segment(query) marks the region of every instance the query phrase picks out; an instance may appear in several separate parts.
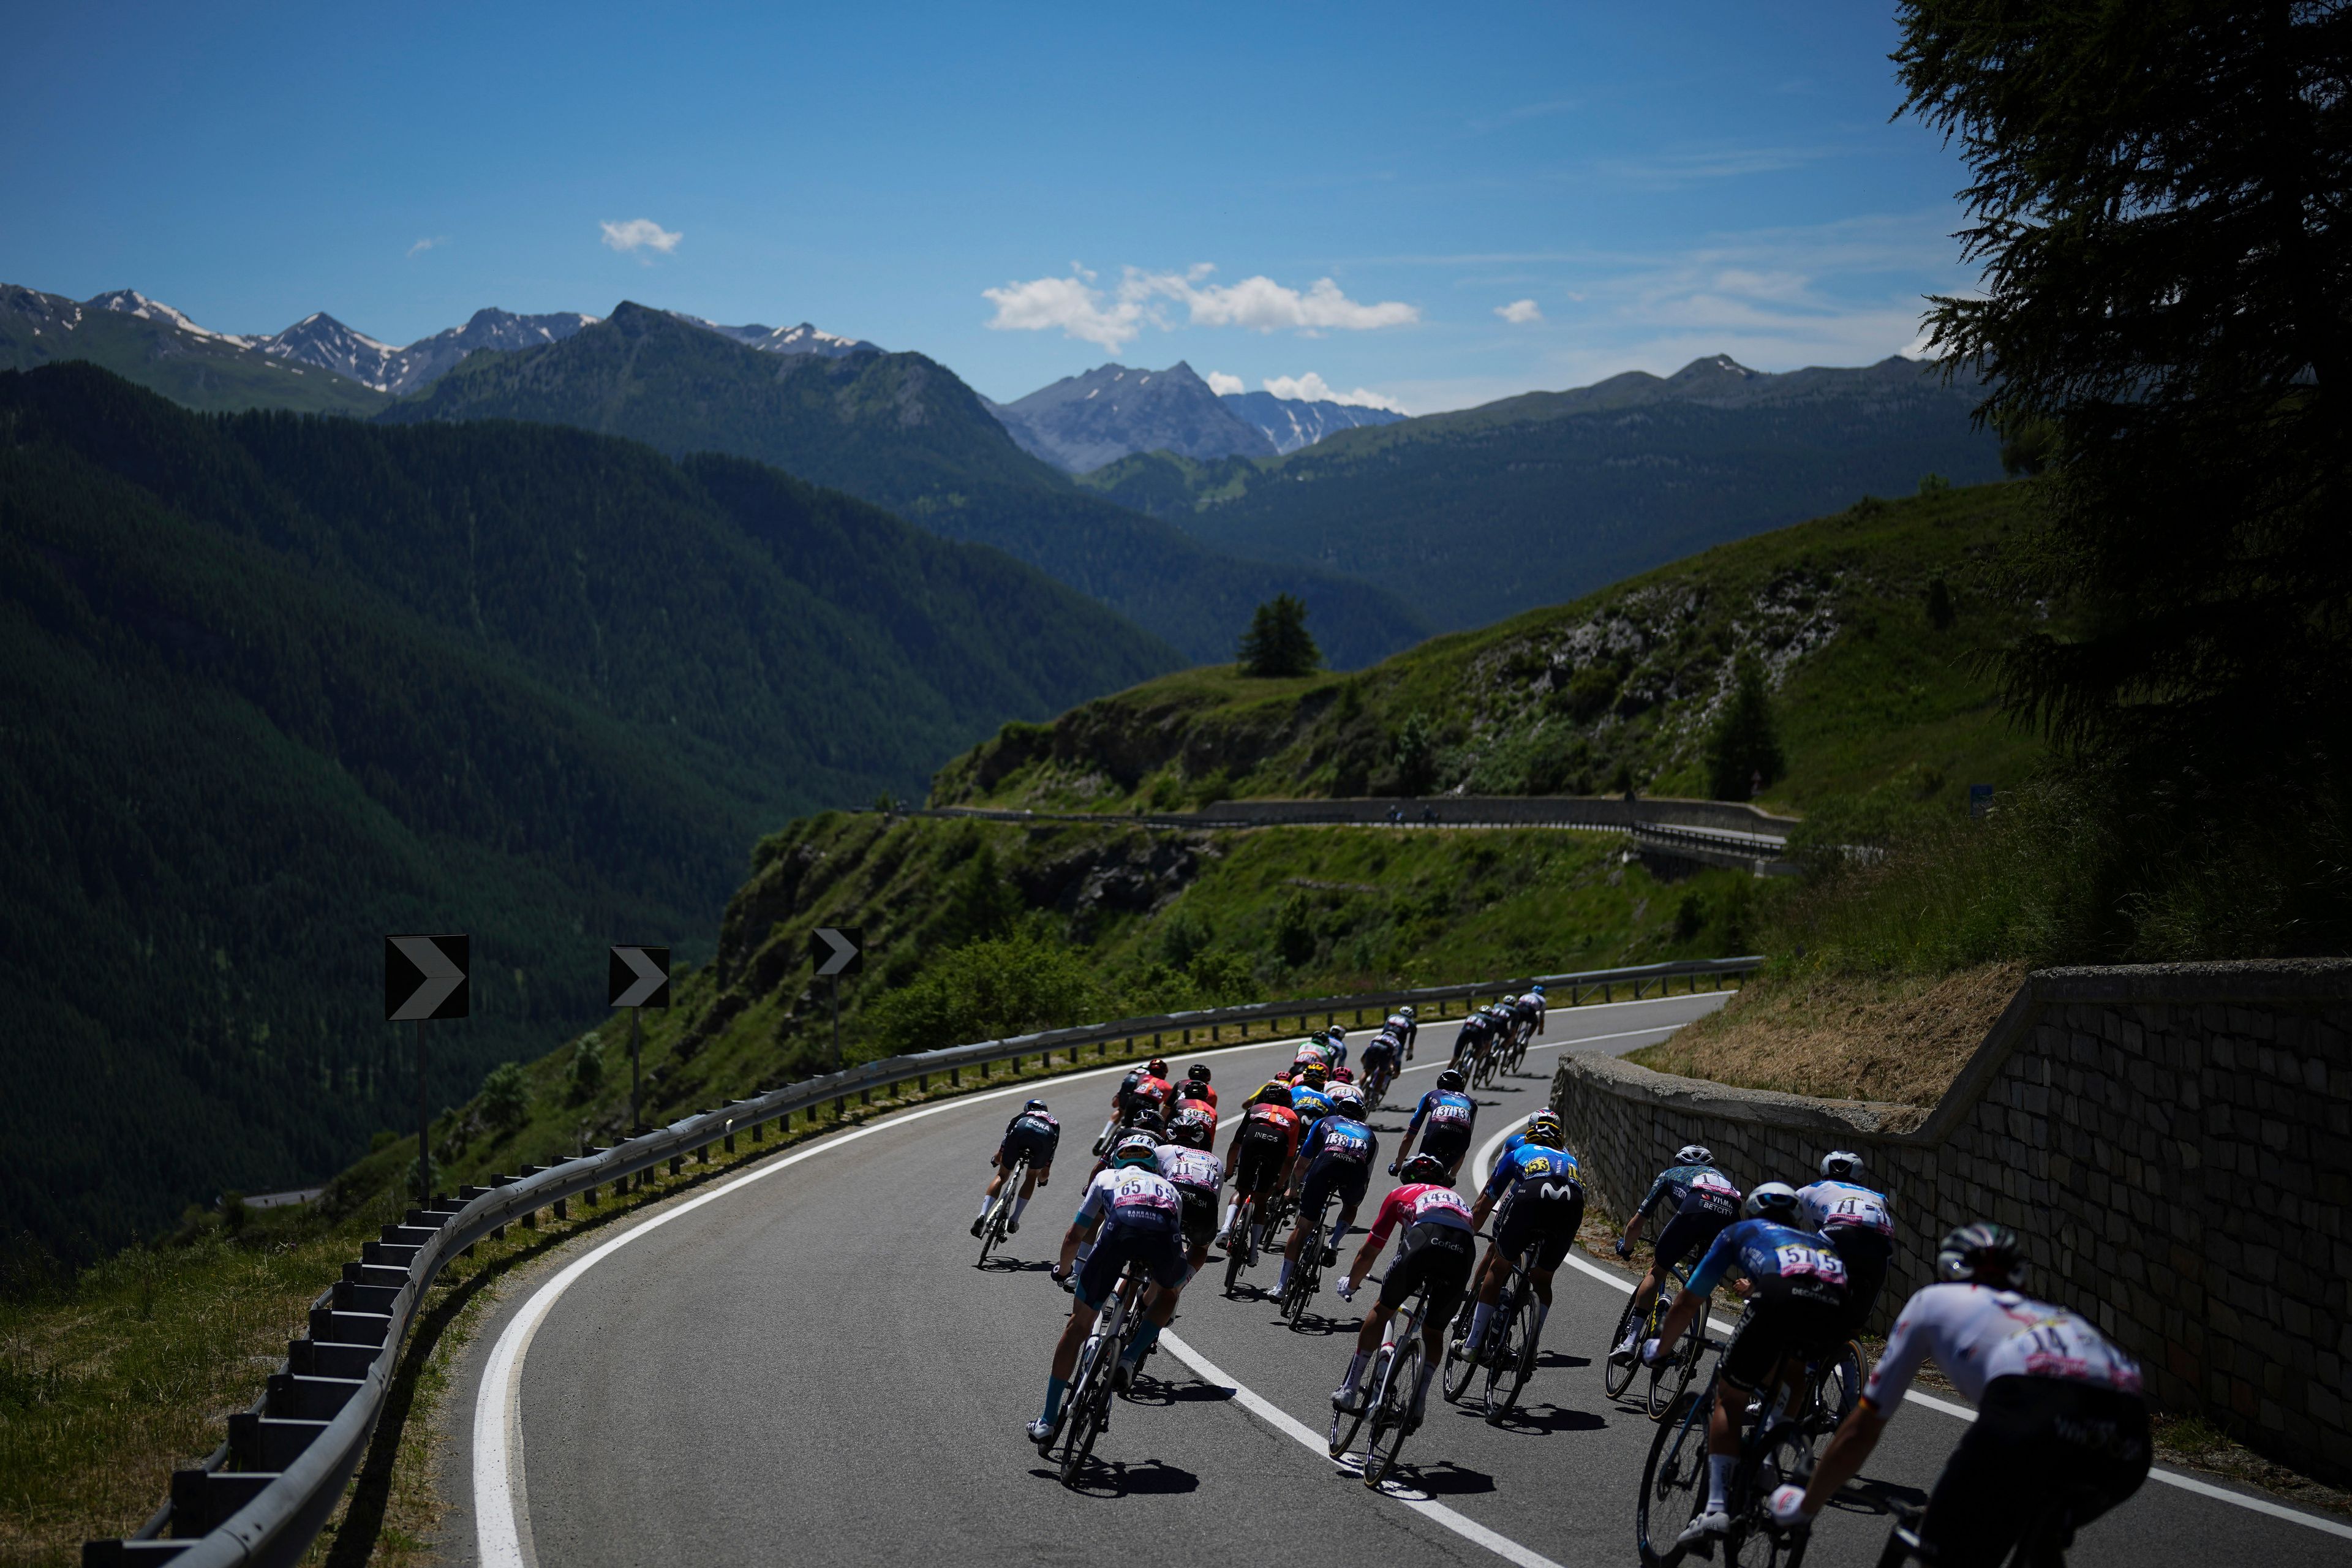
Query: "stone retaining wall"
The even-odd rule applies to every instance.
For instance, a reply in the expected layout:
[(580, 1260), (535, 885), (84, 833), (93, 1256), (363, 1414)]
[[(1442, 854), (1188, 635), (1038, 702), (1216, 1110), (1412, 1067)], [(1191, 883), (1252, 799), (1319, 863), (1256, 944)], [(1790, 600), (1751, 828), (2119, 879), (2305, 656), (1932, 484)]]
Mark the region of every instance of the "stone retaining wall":
[(1552, 1094), (1599, 1206), (1622, 1218), (1680, 1144), (1701, 1141), (1742, 1186), (1774, 1178), (1801, 1184), (1832, 1146), (1860, 1151), (1892, 1199), (1901, 1235), (1875, 1327), (1882, 1331), (1910, 1290), (1930, 1279), (1936, 1239), (1955, 1226), (1983, 1217), (2015, 1226), (2032, 1248), (2032, 1290), (2086, 1315), (2143, 1362), (2153, 1399), (2165, 1410), (2205, 1415), (2269, 1457), (2341, 1484), (2352, 1474), (2352, 1234), (2345, 1222), (2352, 1175), (2352, 960), (2045, 970), (2031, 976), (1934, 1110), (1758, 1091), (1664, 1075), (1613, 1058), (1579, 1055), (1563, 1060)]

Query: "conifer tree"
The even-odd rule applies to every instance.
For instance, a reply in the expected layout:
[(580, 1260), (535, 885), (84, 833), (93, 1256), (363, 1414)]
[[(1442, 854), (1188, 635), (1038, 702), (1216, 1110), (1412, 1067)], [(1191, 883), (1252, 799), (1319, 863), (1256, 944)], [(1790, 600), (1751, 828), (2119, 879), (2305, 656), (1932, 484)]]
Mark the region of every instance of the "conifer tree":
[(1311, 673), (1321, 666), (1321, 654), (1306, 626), (1307, 608), (1301, 599), (1286, 593), (1258, 606), (1238, 648), (1241, 673), (1255, 678), (1294, 677)]

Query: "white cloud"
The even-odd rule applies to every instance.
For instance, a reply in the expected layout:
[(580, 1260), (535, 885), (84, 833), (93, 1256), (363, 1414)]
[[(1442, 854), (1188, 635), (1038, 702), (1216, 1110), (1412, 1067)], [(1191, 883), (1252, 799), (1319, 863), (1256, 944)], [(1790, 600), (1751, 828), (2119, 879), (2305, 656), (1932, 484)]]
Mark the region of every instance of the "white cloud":
[(1211, 370), (1204, 378), (1213, 394), (1221, 396), (1244, 394), (1246, 390), (1246, 384), (1242, 377)]
[(421, 237), (409, 247), (406, 254), (410, 258), (431, 249), (445, 246), (448, 243), (448, 237)]
[[(1422, 319), (1419, 308), (1399, 301), (1362, 302), (1349, 299), (1331, 278), (1319, 279), (1303, 290), (1284, 286), (1260, 274), (1226, 286), (1207, 282), (1213, 267), (1197, 263), (1182, 272), (1152, 272), (1128, 267), (1115, 290), (1097, 289), (1095, 275), (1075, 265), (1069, 276), (1013, 282), (982, 291), (997, 310), (987, 325), (995, 330), (1059, 330), (1071, 338), (1095, 342), (1113, 351), (1138, 335), (1146, 323), (1168, 331), (1181, 325), (1242, 328), (1265, 333), (1287, 330), (1315, 336), (1327, 330), (1360, 331), (1411, 324)], [(1168, 309), (1181, 306), (1181, 321)]]
[(1533, 299), (1522, 299), (1496, 308), (1493, 313), (1507, 322), (1514, 324), (1525, 324), (1543, 320), (1542, 311)]
[(1331, 388), (1318, 374), (1310, 372), (1299, 377), (1282, 376), (1267, 379), (1263, 384), (1265, 390), (1279, 398), (1316, 402), (1330, 402), (1345, 405), (1380, 408), (1402, 415), (1407, 413), (1405, 406), (1395, 399), (1362, 387), (1343, 393)]
[(617, 252), (631, 253), (646, 248), (666, 254), (674, 252), (682, 239), (682, 232), (664, 230), (657, 223), (645, 217), (618, 222), (601, 223), (602, 243)]

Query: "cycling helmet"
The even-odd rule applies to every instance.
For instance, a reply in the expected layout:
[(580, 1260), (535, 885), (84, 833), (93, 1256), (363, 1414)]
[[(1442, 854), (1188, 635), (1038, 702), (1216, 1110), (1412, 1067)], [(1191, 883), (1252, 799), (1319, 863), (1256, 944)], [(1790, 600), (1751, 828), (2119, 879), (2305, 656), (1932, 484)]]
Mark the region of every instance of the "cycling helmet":
[(1112, 1169), (1157, 1166), (1157, 1144), (1148, 1137), (1138, 1137), (1130, 1135), (1116, 1145), (1108, 1157), (1108, 1166)]
[(1206, 1084), (1212, 1080), (1212, 1070), (1207, 1065), (1196, 1063), (1188, 1069), (1187, 1080)]
[(2026, 1268), (2021, 1238), (2010, 1227), (1990, 1222), (1976, 1222), (1953, 1230), (1941, 1240), (1937, 1258), (1937, 1278), (1947, 1281), (2003, 1285), (2011, 1289), (2022, 1288)]
[(1350, 1084), (1342, 1083), (1335, 1086), (1329, 1092), (1329, 1098), (1334, 1110), (1355, 1120), (1362, 1120), (1365, 1109), (1362, 1095)]
[(1763, 1217), (1785, 1224), (1795, 1221), (1799, 1217), (1800, 1203), (1796, 1191), (1784, 1183), (1768, 1182), (1759, 1185), (1748, 1194), (1744, 1206), (1744, 1214), (1749, 1218)]
[(1333, 1045), (1344, 1044), (1348, 1037), (1346, 1027), (1334, 1025), (1326, 1029), (1323, 1037)]
[(1531, 994), (1539, 997), (1545, 995), (1545, 986), (1539, 983), (1531, 984), (1529, 990)]
[(1555, 1119), (1539, 1118), (1528, 1123), (1524, 1135), (1528, 1142), (1539, 1144), (1558, 1150), (1564, 1148), (1564, 1131)]
[(1165, 1058), (1154, 1058), (1147, 1063), (1146, 1069), (1149, 1076), (1166, 1079), (1170, 1069)]
[(1300, 1075), (1301, 1079), (1307, 1087), (1318, 1089), (1323, 1088), (1328, 1077), (1326, 1067), (1321, 1061), (1316, 1061), (1307, 1064)]
[(1047, 1110), (1047, 1102), (1042, 1099), (1033, 1098), (1024, 1103), (1024, 1111), (1043, 1111)]
[(1194, 1149), (1208, 1149), (1213, 1142), (1213, 1131), (1205, 1117), (1197, 1115), (1179, 1116), (1170, 1133), (1170, 1142)]
[(1274, 1104), (1288, 1106), (1291, 1101), (1288, 1086), (1278, 1078), (1268, 1081), (1252, 1095), (1248, 1104)]
[(1839, 1150), (1831, 1152), (1822, 1159), (1819, 1167), (1821, 1175), (1826, 1180), (1852, 1181), (1861, 1177), (1864, 1168), (1864, 1157), (1859, 1152)]
[(1675, 1154), (1675, 1163), (1679, 1165), (1703, 1165), (1711, 1166), (1713, 1163), (1712, 1151), (1706, 1146), (1694, 1143), (1682, 1147)]
[(1334, 1070), (1330, 1076), (1332, 1083), (1336, 1085), (1352, 1085), (1355, 1081), (1352, 1070), (1345, 1066)]
[(1464, 1089), (1465, 1080), (1459, 1070), (1450, 1068), (1441, 1071), (1436, 1080), (1436, 1087), (1440, 1091), (1459, 1092)]
[(1415, 1020), (1417, 1016), (1415, 1009), (1412, 1005), (1408, 1005), (1399, 1008), (1399, 1016), (1410, 1022)]
[(1425, 1152), (1416, 1154), (1405, 1163), (1401, 1172), (1401, 1180), (1407, 1184), (1420, 1183), (1445, 1184), (1447, 1173), (1445, 1163), (1433, 1155)]
[(1549, 1109), (1542, 1109), (1529, 1116), (1526, 1123), (1526, 1128), (1530, 1133), (1539, 1131), (1548, 1131), (1556, 1134), (1563, 1130), (1561, 1121), (1556, 1113)]
[(1138, 1112), (1129, 1125), (1133, 1130), (1155, 1134), (1164, 1132), (1166, 1124), (1159, 1111), (1148, 1109)]

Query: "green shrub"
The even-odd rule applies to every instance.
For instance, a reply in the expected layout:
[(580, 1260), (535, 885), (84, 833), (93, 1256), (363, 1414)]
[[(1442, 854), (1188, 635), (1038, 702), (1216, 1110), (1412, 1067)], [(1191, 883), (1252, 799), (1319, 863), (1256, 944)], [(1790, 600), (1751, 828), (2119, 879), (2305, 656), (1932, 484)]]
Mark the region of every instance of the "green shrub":
[(601, 1037), (592, 1033), (582, 1040), (573, 1054), (569, 1071), (569, 1096), (572, 1103), (579, 1103), (593, 1097), (602, 1087), (604, 1079), (605, 1065)]
[(496, 1132), (508, 1132), (523, 1124), (529, 1118), (531, 1097), (530, 1083), (520, 1064), (509, 1060), (496, 1067), (485, 1077), (478, 1097), (479, 1112), (485, 1124)]
[(887, 1056), (1075, 1025), (1103, 1016), (1105, 1000), (1082, 952), (1045, 933), (1033, 923), (1004, 937), (976, 942), (934, 957), (912, 983), (883, 996), (867, 1013), (875, 1041)]

